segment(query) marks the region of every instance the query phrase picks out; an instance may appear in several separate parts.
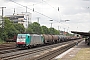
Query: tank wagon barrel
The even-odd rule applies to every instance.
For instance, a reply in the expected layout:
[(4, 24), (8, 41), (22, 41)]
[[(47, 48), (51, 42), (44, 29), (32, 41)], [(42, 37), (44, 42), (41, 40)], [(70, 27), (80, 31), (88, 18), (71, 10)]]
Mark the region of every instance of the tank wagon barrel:
[(53, 36), (53, 40), (58, 40), (58, 36), (56, 35), (51, 35)]
[(56, 43), (57, 43), (59, 39), (58, 35), (52, 35), (53, 39), (53, 42)]
[(44, 34), (43, 33), (44, 43), (52, 43), (53, 37), (52, 39), (52, 35), (48, 35)]
[(52, 35), (48, 35), (49, 42), (51, 43), (53, 39)]
[(48, 43), (49, 41), (48, 35), (42, 34), (44, 35), (42, 35), (44, 39), (44, 43)]

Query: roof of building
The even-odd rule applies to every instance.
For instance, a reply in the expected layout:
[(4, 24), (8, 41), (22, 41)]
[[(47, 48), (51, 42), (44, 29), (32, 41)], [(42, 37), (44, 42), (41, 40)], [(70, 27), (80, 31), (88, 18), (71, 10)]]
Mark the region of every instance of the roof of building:
[(16, 15), (6, 15), (6, 17), (11, 17), (20, 16), (24, 16), (24, 14), (18, 14)]
[(83, 32), (71, 31), (71, 33), (79, 34), (85, 36), (90, 36), (90, 32)]

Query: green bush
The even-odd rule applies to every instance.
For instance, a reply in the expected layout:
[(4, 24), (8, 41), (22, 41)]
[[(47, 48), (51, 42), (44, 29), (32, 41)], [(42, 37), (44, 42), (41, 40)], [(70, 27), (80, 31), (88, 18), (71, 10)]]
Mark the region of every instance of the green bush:
[(4, 42), (0, 37), (0, 44), (4, 43)]

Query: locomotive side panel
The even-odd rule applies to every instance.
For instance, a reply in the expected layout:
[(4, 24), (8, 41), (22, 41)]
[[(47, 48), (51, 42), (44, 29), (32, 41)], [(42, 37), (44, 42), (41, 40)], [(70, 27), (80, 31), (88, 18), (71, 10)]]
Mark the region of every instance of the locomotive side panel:
[(43, 37), (40, 35), (35, 35), (35, 34), (31, 36), (31, 41), (30, 45), (32, 45), (43, 44)]

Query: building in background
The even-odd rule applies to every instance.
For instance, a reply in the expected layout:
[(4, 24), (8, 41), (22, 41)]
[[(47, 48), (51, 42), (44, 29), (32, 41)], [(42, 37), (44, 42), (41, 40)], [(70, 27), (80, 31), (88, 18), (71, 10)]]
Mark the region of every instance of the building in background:
[(25, 28), (28, 28), (28, 26), (31, 22), (31, 13), (27, 13), (23, 14), (18, 14), (14, 15), (16, 14), (12, 15), (10, 15), (4, 16), (10, 19), (10, 21), (12, 21), (14, 23), (18, 23), (22, 24)]

